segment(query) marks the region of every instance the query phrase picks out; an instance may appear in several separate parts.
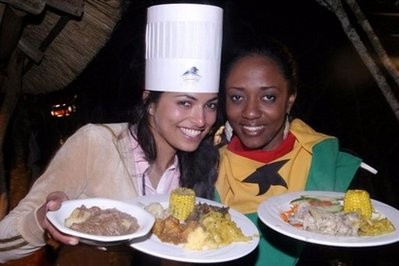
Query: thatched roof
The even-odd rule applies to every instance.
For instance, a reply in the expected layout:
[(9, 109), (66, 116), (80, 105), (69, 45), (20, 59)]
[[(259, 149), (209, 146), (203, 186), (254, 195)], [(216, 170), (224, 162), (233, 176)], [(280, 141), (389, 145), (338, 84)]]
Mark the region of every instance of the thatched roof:
[(24, 75), (23, 82), (23, 91), (26, 93), (36, 94), (45, 93), (65, 88), (70, 82), (76, 78), (105, 44), (108, 40), (116, 24), (120, 20), (121, 14), (121, 0), (85, 0), (84, 5), (83, 14), (79, 17), (65, 16), (64, 13), (48, 10), (44, 10), (43, 18), (39, 24), (30, 24), (25, 27), (22, 37), (18, 45), (24, 51), (37, 63), (25, 66), (28, 72)]

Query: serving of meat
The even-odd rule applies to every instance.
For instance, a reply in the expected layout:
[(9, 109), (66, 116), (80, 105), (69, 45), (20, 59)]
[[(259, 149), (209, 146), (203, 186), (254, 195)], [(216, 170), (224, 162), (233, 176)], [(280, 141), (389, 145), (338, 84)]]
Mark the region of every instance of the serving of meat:
[(361, 221), (361, 216), (354, 212), (343, 213), (345, 212), (332, 212), (323, 208), (310, 205), (310, 204), (303, 203), (298, 205), (296, 213), (288, 218), (288, 223), (295, 225), (302, 225), (302, 229), (309, 231), (325, 234), (339, 236), (357, 236)]
[(136, 218), (126, 213), (120, 211), (115, 208), (103, 209), (96, 206), (88, 208), (84, 205), (80, 206), (82, 207), (75, 208), (71, 215), (65, 220), (65, 225), (70, 228), (77, 231), (85, 233), (94, 235), (111, 236), (117, 236), (122, 235), (131, 234), (135, 232), (139, 229), (139, 226)]
[[(291, 225), (304, 230), (328, 235), (337, 236), (359, 237), (364, 236), (372, 236), (390, 233), (396, 230), (395, 227), (389, 219), (374, 209), (369, 198), (361, 200), (356, 198), (359, 193), (362, 197), (369, 194), (364, 191), (358, 190), (348, 190), (344, 198), (344, 202), (337, 198), (320, 197), (302, 196), (291, 201), (289, 209), (280, 213), (281, 219)], [(349, 193), (351, 197), (347, 197)]]
[(187, 242), (187, 238), (190, 232), (194, 231), (199, 225), (199, 222), (192, 221), (185, 223), (180, 223), (179, 219), (178, 219), (171, 215), (170, 215), (164, 219), (157, 218), (152, 229), (152, 233), (158, 237), (162, 242), (166, 242), (175, 244), (179, 244)]

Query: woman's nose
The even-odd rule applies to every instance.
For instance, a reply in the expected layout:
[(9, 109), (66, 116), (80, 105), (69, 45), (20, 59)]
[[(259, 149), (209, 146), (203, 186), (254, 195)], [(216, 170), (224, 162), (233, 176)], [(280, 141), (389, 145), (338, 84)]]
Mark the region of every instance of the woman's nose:
[(202, 108), (194, 108), (192, 114), (192, 120), (195, 124), (197, 127), (201, 127), (205, 126), (206, 122), (206, 113), (204, 109)]
[(254, 119), (259, 118), (261, 113), (256, 102), (252, 101), (248, 101), (245, 105), (243, 109), (242, 110), (242, 117), (246, 118), (247, 119)]

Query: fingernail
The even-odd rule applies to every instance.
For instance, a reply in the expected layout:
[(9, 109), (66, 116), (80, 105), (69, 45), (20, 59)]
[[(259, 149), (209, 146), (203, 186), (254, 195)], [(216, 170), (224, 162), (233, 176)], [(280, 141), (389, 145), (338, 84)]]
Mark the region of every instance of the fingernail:
[(78, 240), (74, 239), (73, 239), (69, 241), (69, 244), (72, 245), (77, 245), (78, 244)]

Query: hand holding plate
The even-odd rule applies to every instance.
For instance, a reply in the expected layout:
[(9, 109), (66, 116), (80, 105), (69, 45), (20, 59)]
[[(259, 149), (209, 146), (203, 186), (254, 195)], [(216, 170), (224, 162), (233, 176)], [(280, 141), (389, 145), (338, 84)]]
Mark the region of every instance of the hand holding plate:
[(52, 224), (47, 218), (47, 211), (53, 211), (58, 210), (61, 206), (63, 201), (69, 200), (67, 196), (64, 192), (57, 191), (57, 192), (50, 193), (47, 197), (46, 202), (38, 210), (36, 214), (37, 219), (42, 227), (46, 232), (47, 236), (61, 243), (69, 245), (75, 245), (79, 243), (79, 238), (67, 235), (62, 233), (55, 227)]

